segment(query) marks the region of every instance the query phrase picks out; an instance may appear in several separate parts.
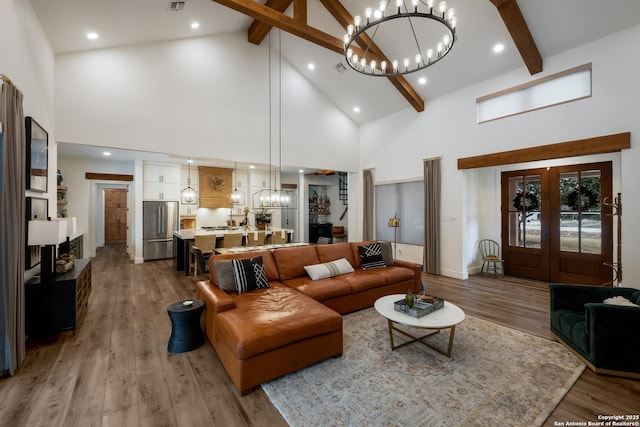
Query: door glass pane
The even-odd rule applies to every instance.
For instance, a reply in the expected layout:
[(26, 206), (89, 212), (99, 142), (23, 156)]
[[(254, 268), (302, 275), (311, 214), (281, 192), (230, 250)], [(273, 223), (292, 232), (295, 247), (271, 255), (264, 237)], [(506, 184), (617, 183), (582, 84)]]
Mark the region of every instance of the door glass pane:
[(565, 251), (597, 254), (601, 253), (601, 239), (600, 170), (561, 173), (559, 182), (560, 190), (560, 250)]
[(526, 176), (514, 176), (509, 178), (509, 240), (510, 246), (526, 247), (531, 248), (540, 248), (541, 222), (541, 183), (539, 175), (528, 175)]

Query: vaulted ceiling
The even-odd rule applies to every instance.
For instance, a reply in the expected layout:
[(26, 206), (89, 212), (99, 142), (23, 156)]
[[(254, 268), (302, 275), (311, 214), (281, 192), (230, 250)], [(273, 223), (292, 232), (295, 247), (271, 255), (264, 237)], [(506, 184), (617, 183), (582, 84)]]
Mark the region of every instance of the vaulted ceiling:
[[(335, 68), (340, 63), (346, 65), (342, 52), (342, 39), (345, 23), (354, 15), (363, 13), (364, 9), (377, 3), (369, 0), (269, 0), (265, 3), (248, 0), (185, 0), (183, 10), (178, 12), (169, 11), (171, 1), (147, 0), (115, 0), (90, 2), (85, 0), (30, 0), (56, 53), (63, 53), (208, 35), (243, 32), (250, 43), (261, 44), (272, 27), (282, 28), (282, 56), (356, 123), (365, 123), (406, 108), (428, 111), (429, 100), (505, 72), (520, 68), (532, 75), (544, 70), (544, 58), (640, 23), (640, 1), (634, 0), (485, 0), (448, 0), (449, 7), (455, 7), (458, 20), (456, 44), (447, 58), (422, 72), (389, 79), (363, 76), (349, 69), (340, 73)], [(394, 50), (393, 41), (379, 46), (382, 55)], [(86, 31), (96, 31), (101, 37), (91, 42), (85, 38)], [(506, 49), (499, 55), (491, 50), (496, 43), (503, 43)], [(190, 23), (196, 21), (201, 25), (198, 29), (190, 29)], [(417, 82), (420, 77), (428, 78), (425, 86)], [(308, 69), (309, 63), (315, 64), (315, 70)], [(358, 105), (361, 111), (357, 113), (352, 108)]]

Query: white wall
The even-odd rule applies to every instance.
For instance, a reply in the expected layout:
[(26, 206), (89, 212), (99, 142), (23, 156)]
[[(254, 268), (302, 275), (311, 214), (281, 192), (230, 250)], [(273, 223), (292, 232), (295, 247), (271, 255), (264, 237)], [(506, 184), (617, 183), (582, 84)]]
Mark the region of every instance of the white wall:
[[(60, 55), (56, 56), (56, 119), (59, 141), (178, 154), (182, 156), (218, 158), (241, 162), (269, 163), (268, 45), (255, 46), (246, 42), (246, 32), (238, 33)], [(303, 167), (322, 167), (339, 170), (356, 170), (358, 149), (357, 126), (336, 108), (303, 77), (285, 62), (282, 66), (283, 89), (282, 112), (282, 164)], [(280, 163), (276, 156), (273, 163)]]
[[(422, 174), (422, 159), (442, 155), (442, 202), (442, 274), (466, 279), (473, 255), (471, 249), (479, 236), (496, 234), (495, 224), (489, 221), (479, 224), (480, 216), (494, 215), (495, 197), (475, 197), (471, 194), (478, 191), (471, 171), (457, 170), (457, 158), (631, 131), (632, 148), (620, 153), (619, 171), (614, 170), (620, 177), (624, 208), (622, 249), (626, 286), (640, 287), (635, 278), (640, 277), (640, 265), (634, 262), (634, 255), (640, 251), (640, 228), (634, 226), (633, 219), (640, 215), (640, 200), (634, 186), (640, 179), (640, 150), (637, 146), (637, 135), (640, 130), (640, 87), (637, 83), (637, 71), (640, 67), (640, 56), (631, 54), (640, 42), (640, 25), (633, 28), (545, 60), (545, 72), (533, 77), (529, 76), (524, 68), (427, 102), (425, 112), (420, 115), (409, 109), (363, 126), (360, 133), (361, 149), (361, 168), (375, 167), (376, 181), (398, 180)], [(478, 125), (476, 121), (475, 98), (589, 62), (593, 63), (593, 94), (591, 98)], [(493, 177), (488, 181), (497, 187), (499, 183)]]
[[(60, 169), (64, 179), (63, 185), (68, 186), (67, 197), (67, 216), (76, 217), (77, 227), (77, 232), (84, 234), (84, 257), (95, 256), (96, 247), (104, 245), (104, 215), (103, 188), (123, 188), (132, 183), (88, 180), (84, 177), (87, 172), (96, 173), (134, 175), (135, 180), (135, 166), (134, 161), (114, 161), (106, 159), (101, 160), (67, 156), (58, 158), (58, 169)], [(135, 204), (135, 194), (130, 191), (128, 204), (131, 209)], [(135, 230), (133, 216), (129, 221), (130, 233)], [(132, 253), (136, 250), (130, 247)]]
[[(56, 152), (54, 118), (54, 56), (50, 46), (42, 30), (29, 1), (17, 0), (0, 0), (0, 73), (7, 75), (24, 95), (23, 102), (23, 109), (25, 116), (32, 116), (49, 134), (48, 183), (48, 192), (44, 194), (35, 192), (27, 191), (25, 196), (48, 198), (49, 202), (49, 215), (56, 216)], [(25, 274), (25, 281), (38, 271), (38, 266)]]

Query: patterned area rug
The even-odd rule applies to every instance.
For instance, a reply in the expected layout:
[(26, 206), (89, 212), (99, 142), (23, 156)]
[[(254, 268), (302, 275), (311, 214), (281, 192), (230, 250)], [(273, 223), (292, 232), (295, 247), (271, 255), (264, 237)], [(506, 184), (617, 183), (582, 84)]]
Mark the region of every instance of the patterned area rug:
[[(344, 352), (341, 358), (327, 360), (263, 385), (266, 394), (291, 426), (396, 426), (454, 426), (541, 425), (582, 373), (584, 365), (560, 344), (469, 316), (456, 329), (451, 360), (419, 343), (414, 343), (391, 352), (390, 348), (387, 321), (372, 308), (344, 316)], [(446, 348), (450, 332), (444, 331), (428, 339), (441, 348)], [(396, 345), (402, 341), (401, 335), (396, 333)]]

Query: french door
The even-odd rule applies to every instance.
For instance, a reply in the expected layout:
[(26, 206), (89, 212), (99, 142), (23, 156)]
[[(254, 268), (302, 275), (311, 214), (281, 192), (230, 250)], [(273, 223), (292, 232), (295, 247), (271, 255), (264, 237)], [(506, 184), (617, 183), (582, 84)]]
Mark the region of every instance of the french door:
[(508, 172), (502, 173), (502, 246), (506, 274), (546, 281), (588, 284), (604, 284), (612, 281), (612, 269), (604, 264), (612, 262), (613, 250), (612, 219), (609, 208), (603, 208), (603, 200), (612, 201), (611, 162), (596, 163)]

